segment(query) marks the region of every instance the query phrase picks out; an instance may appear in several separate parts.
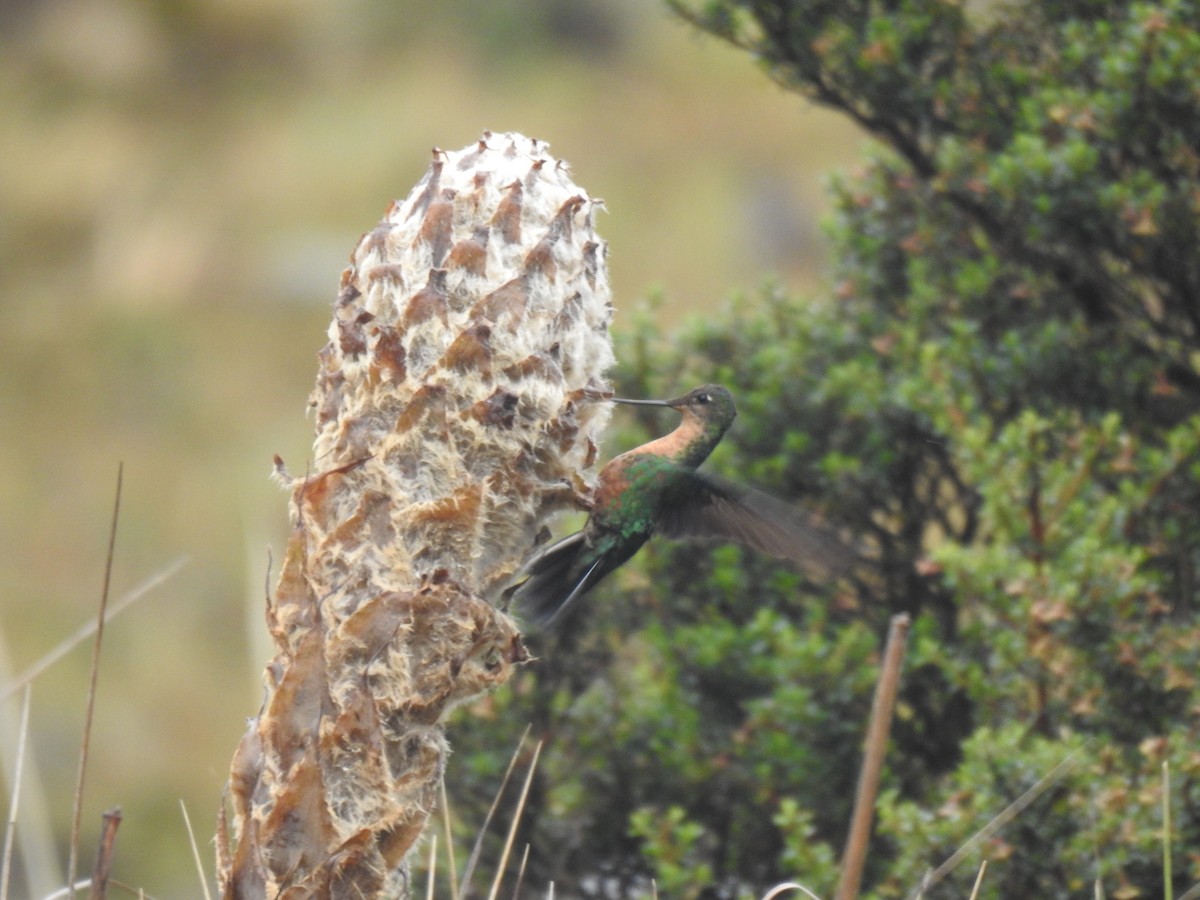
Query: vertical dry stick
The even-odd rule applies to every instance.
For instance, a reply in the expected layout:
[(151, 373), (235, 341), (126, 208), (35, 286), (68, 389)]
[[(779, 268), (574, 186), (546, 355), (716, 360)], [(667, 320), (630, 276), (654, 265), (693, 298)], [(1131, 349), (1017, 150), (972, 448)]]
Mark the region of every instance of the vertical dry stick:
[(853, 900), (858, 896), (872, 824), (874, 809), (899, 682), (910, 619), (902, 613), (891, 620), (884, 658), (874, 697), (865, 745), (865, 752), (860, 775), (850, 829), (843, 858), (841, 877), (836, 896), (837, 900)]
[(361, 240), (343, 277), (310, 405), (316, 420), (311, 476), (291, 482), (293, 528), (266, 618), (276, 652), (265, 673), (266, 699), (235, 752), (230, 777), (232, 852), (218, 858), (226, 898), (401, 897), (409, 893), (407, 858), (436, 802), (447, 750), (442, 721), (451, 708), (504, 682), (527, 655), (515, 622), (490, 603), (527, 557), (546, 515), (579, 506), (590, 487), (581, 474), (594, 463), (599, 432), (607, 418), (605, 371), (613, 360), (607, 328), (611, 315), (604, 246), (592, 223), (598, 206), (540, 142), (515, 134), (489, 134), (457, 153), (435, 150), (426, 177)]
[(1171, 849), (1171, 828), (1169, 760), (1164, 760), (1161, 765), (1162, 773), (1162, 840), (1164, 896), (1164, 900), (1173, 900), (1172, 856)]
[(93, 866), (89, 891), (89, 900), (105, 900), (115, 847), (116, 832), (122, 820), (122, 815), (119, 807), (104, 812), (102, 834)]
[(110, 530), (103, 585), (101, 593), (92, 654), (84, 729), (81, 743), (74, 800), (73, 821), (70, 840), (67, 881), (67, 897), (75, 898), (75, 879), (78, 862), (78, 846), (80, 834), (85, 778), (89, 751), (98, 675), (99, 660), (102, 643), (111, 577), (123, 479), (123, 462), (118, 465), (116, 493)]

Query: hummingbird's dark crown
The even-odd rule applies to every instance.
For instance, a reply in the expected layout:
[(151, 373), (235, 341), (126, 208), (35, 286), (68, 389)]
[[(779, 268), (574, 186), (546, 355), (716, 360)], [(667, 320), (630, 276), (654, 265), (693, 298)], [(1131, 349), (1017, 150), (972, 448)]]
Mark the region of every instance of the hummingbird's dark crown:
[(666, 401), (666, 405), (681, 410), (687, 409), (703, 421), (721, 421), (728, 425), (736, 416), (736, 408), (732, 394), (723, 385), (707, 384), (696, 388), (678, 398)]

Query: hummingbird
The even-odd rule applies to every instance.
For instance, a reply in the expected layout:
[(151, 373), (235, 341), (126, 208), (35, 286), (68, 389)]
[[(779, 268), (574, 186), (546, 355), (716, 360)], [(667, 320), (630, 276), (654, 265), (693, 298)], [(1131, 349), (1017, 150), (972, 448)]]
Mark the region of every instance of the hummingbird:
[(615, 457), (600, 470), (589, 517), (583, 529), (554, 543), (532, 558), (521, 570), (526, 579), (513, 589), (520, 608), (538, 625), (549, 626), (600, 581), (631, 558), (654, 533), (673, 538), (708, 538), (737, 542), (774, 556), (790, 559), (821, 575), (833, 574), (849, 565), (851, 553), (816, 520), (761, 492), (697, 470), (721, 440), (737, 416), (733, 395), (722, 385), (706, 384), (672, 400), (639, 400), (610, 398), (612, 402), (630, 405), (667, 407), (678, 411), (683, 419), (674, 431)]

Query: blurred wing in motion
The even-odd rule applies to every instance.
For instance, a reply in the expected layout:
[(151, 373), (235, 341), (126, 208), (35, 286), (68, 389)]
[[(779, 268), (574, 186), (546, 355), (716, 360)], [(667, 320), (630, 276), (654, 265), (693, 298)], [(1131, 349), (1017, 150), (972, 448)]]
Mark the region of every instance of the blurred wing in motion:
[(810, 575), (824, 578), (841, 576), (856, 560), (857, 556), (824, 524), (814, 516), (761, 492), (706, 473), (688, 472), (677, 494), (665, 506), (658, 521), (657, 533), (673, 538), (704, 538), (734, 541), (764, 553), (796, 562)]

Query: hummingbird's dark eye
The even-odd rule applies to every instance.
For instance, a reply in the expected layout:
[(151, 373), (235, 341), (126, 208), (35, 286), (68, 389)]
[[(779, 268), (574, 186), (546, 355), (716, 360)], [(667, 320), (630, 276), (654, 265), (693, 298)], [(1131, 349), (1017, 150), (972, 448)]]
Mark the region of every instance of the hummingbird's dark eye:
[(696, 401), (701, 404), (706, 404), (710, 402), (710, 396), (706, 393), (702, 393), (696, 396)]

